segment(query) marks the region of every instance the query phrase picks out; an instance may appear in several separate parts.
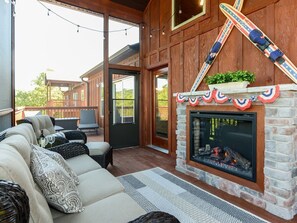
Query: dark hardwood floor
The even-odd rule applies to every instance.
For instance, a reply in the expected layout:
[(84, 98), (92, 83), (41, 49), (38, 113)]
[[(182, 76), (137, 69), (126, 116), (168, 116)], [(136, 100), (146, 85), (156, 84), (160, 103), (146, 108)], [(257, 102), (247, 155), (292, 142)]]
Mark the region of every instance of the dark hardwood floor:
[(113, 166), (109, 165), (107, 169), (115, 176), (119, 176), (155, 167), (160, 167), (167, 171), (172, 173), (177, 176), (207, 191), (229, 202), (269, 221), (275, 223), (297, 223), (297, 215), (293, 220), (287, 221), (269, 213), (264, 210), (253, 205), (241, 199), (237, 198), (217, 189), (206, 184), (192, 177), (186, 175), (180, 172), (175, 170), (175, 159), (165, 154), (155, 150), (148, 148), (126, 148), (124, 149), (120, 149), (114, 150), (114, 154), (113, 156), (114, 162)]

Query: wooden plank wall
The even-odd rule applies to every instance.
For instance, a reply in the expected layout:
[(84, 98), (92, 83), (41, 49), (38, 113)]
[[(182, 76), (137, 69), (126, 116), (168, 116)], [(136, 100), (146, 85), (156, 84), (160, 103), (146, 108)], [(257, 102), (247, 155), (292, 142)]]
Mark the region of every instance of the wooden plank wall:
[[(176, 92), (182, 92), (189, 91), (204, 60), (220, 30), (226, 18), (219, 10), (219, 3), (223, 2), (233, 5), (234, 0), (207, 0), (207, 14), (175, 30), (171, 31), (171, 0), (151, 0), (144, 13), (144, 28), (142, 32), (143, 62), (144, 61), (142, 84), (142, 105), (145, 107), (151, 107), (151, 76), (152, 70), (159, 66), (168, 64), (169, 70), (170, 95)], [(282, 51), (289, 57), (294, 64), (297, 64), (297, 40), (295, 36), (297, 32), (297, 13), (294, 11), (297, 7), (297, 0), (245, 0), (242, 11), (252, 21), (277, 44)], [(221, 52), (208, 73), (211, 74), (240, 69), (253, 71), (256, 75), (256, 82), (251, 86), (261, 86), (279, 84), (292, 83), (292, 81), (288, 78), (265, 57), (235, 28), (232, 32)], [(175, 99), (172, 96), (169, 120), (171, 124), (171, 130), (169, 134), (169, 141), (170, 153), (174, 156), (176, 148), (176, 106)], [(142, 120), (142, 141), (143, 145), (150, 144), (151, 133), (151, 119), (149, 109), (144, 109)], [(197, 90), (201, 90), (208, 89), (204, 82)], [(162, 28), (166, 34), (162, 35)], [(152, 38), (148, 37), (151, 32)]]

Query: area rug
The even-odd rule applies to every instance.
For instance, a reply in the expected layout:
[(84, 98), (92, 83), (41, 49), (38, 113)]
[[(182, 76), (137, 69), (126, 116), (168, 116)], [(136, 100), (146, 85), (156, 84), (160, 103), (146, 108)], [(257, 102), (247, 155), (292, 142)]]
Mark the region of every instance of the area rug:
[(208, 192), (203, 190), (160, 168), (155, 168), (143, 171), (118, 177), (118, 178), (124, 186), (126, 191), (142, 208), (148, 212), (153, 211), (160, 210), (171, 214), (178, 218), (181, 223), (208, 223), (212, 222), (237, 223), (262, 223), (267, 221), (256, 216), (248, 212), (225, 201), (218, 197), (213, 195)]

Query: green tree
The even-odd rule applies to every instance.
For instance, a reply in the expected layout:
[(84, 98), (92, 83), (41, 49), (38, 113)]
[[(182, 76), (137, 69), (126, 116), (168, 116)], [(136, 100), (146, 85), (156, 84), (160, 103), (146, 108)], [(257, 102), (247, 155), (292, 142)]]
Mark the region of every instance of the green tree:
[[(47, 100), (47, 89), (45, 83), (46, 73), (42, 72), (44, 73), (39, 74), (36, 79), (32, 81), (34, 88), (32, 91), (16, 91), (15, 101), (16, 107), (23, 106), (34, 106), (41, 107), (46, 106)], [(53, 88), (52, 87), (51, 98), (55, 100), (61, 100), (63, 99), (63, 95), (62, 91), (58, 88)]]

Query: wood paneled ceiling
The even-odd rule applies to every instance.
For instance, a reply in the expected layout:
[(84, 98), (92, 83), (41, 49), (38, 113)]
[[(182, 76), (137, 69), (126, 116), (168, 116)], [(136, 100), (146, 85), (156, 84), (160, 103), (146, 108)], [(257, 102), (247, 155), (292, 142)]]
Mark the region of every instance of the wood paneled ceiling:
[(131, 8), (141, 11), (144, 11), (149, 1), (150, 0), (111, 0), (111, 1), (119, 4), (124, 5)]

